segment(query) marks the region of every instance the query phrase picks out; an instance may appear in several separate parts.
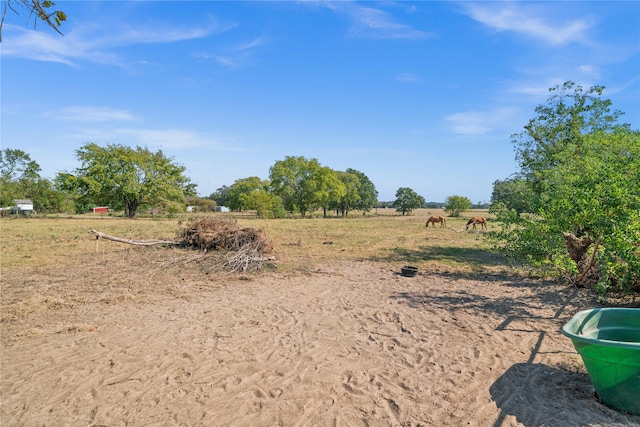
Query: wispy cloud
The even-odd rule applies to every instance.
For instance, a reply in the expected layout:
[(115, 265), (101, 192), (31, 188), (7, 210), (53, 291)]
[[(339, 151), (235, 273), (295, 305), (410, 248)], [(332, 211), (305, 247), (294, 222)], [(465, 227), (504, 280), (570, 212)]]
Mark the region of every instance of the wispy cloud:
[(553, 45), (558, 46), (576, 42), (583, 43), (587, 41), (589, 29), (593, 26), (593, 20), (588, 18), (566, 20), (565, 22), (553, 23), (543, 17), (540, 9), (526, 4), (507, 2), (466, 2), (461, 4), (466, 14), (475, 20), (497, 31), (509, 31), (526, 35)]
[(422, 80), (420, 77), (415, 74), (406, 72), (404, 73), (400, 73), (396, 76), (396, 80), (407, 83), (412, 83), (421, 82)]
[(445, 117), (445, 120), (453, 133), (465, 135), (483, 135), (489, 133), (501, 124), (509, 122), (509, 118), (513, 116), (514, 112), (510, 109), (506, 108), (501, 108), (488, 111), (471, 111), (459, 112)]
[(23, 27), (12, 25), (5, 25), (3, 37), (2, 56), (18, 57), (32, 60), (54, 62), (75, 66), (84, 61), (94, 62), (118, 66), (124, 66), (124, 62), (116, 52), (117, 48), (143, 44), (163, 44), (208, 37), (206, 36), (224, 31), (229, 27), (220, 26), (215, 22), (211, 22), (205, 25), (199, 26), (180, 27), (159, 25), (150, 27), (134, 27), (119, 25), (106, 26), (100, 25), (86, 25), (71, 29), (62, 36), (27, 29)]
[[(610, 95), (619, 93), (627, 91), (629, 88), (633, 86), (637, 86), (640, 81), (640, 77), (635, 77), (624, 83), (616, 86), (611, 87), (607, 87), (605, 91), (605, 94)], [(636, 93), (637, 95), (637, 90)]]
[(80, 122), (97, 122), (120, 121), (127, 121), (138, 120), (138, 117), (125, 110), (114, 109), (107, 107), (81, 106), (71, 106), (46, 113), (46, 116), (58, 120)]
[(238, 146), (231, 141), (214, 135), (195, 131), (171, 128), (167, 129), (122, 128), (114, 130), (111, 134), (112, 140), (116, 140), (133, 145), (138, 145), (177, 151), (205, 147), (218, 150), (227, 151), (244, 151), (244, 149)]
[(413, 28), (412, 26), (402, 23), (391, 14), (381, 9), (365, 6), (349, 1), (341, 2), (322, 2), (322, 4), (338, 13), (343, 15), (349, 18), (351, 24), (350, 31), (351, 36), (361, 38), (394, 39), (423, 39), (431, 37), (431, 33)]
[(202, 59), (211, 59), (226, 67), (232, 68), (236, 68), (240, 67), (246, 63), (247, 59), (255, 55), (259, 48), (272, 42), (270, 39), (261, 36), (225, 49), (221, 52), (216, 53), (198, 52), (193, 55), (196, 57)]
[[(518, 95), (525, 95), (532, 96), (541, 100), (549, 96), (549, 89), (560, 86), (571, 78), (552, 78), (539, 82), (527, 82), (515, 83), (508, 87), (508, 92)], [(586, 89), (598, 84), (598, 79), (592, 78), (594, 74), (599, 78), (599, 71), (593, 71), (591, 66), (585, 65), (577, 68), (585, 74), (579, 79), (573, 79), (577, 85)], [(640, 82), (640, 77), (634, 77), (623, 83), (613, 86), (609, 86), (605, 85), (605, 89), (604, 93), (605, 97), (615, 94), (624, 92)]]
[[(592, 70), (590, 66), (580, 66), (570, 72), (567, 72), (567, 77), (553, 77), (547, 78), (537, 81), (529, 81), (515, 82), (508, 86), (508, 92), (512, 94), (521, 95), (525, 95), (540, 99), (547, 98), (550, 93), (550, 89), (558, 86), (562, 86), (565, 81), (573, 81), (577, 85), (586, 89), (598, 84), (598, 79), (593, 75), (597, 73)], [(613, 93), (608, 88), (606, 93)]]

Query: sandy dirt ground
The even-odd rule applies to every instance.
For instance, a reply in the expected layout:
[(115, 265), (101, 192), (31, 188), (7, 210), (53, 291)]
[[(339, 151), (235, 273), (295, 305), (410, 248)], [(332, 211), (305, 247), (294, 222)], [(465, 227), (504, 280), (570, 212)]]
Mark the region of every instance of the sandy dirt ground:
[(410, 279), (399, 274), (399, 266), (375, 262), (343, 262), (305, 273), (267, 273), (202, 279), (203, 275), (176, 276), (170, 291), (147, 297), (123, 284), (114, 287), (119, 278), (118, 271), (103, 275), (103, 285), (82, 285), (89, 275), (71, 280), (64, 272), (31, 271), (29, 281), (16, 286), (20, 272), (3, 275), (3, 310), (1, 350), (0, 419), (2, 426), (505, 426), (601, 426), (640, 425), (640, 417), (623, 414), (599, 403), (580, 359), (569, 340), (558, 331), (577, 310), (589, 308), (575, 289), (552, 283), (498, 275), (470, 276), (425, 271)]

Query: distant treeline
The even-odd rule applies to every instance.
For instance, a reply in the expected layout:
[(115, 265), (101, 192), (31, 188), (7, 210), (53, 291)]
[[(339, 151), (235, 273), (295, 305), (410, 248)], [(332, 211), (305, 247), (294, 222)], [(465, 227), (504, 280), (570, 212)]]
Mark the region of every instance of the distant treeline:
[[(445, 202), (427, 202), (421, 207), (428, 209), (443, 209), (447, 206)], [(375, 207), (378, 208), (392, 208), (394, 201), (378, 201)], [(484, 203), (480, 203), (472, 204), (471, 209), (487, 209), (490, 207), (490, 203), (482, 202)]]

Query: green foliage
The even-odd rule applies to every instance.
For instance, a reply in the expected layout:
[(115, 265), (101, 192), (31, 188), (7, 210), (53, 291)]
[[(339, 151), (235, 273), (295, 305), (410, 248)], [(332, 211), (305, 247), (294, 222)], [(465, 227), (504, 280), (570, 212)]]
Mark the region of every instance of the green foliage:
[(285, 216), (285, 212), (280, 198), (269, 190), (269, 182), (254, 176), (236, 180), (226, 193), (226, 202), (228, 207), (233, 211), (255, 210), (259, 218), (275, 218)]
[[(327, 167), (321, 167), (318, 175), (316, 179), (316, 192), (318, 199), (318, 206), (324, 208), (324, 215), (326, 218), (326, 210), (334, 206), (347, 199), (347, 188), (345, 183), (341, 178), (339, 173)], [(351, 181), (349, 178), (347, 181)]]
[(95, 204), (89, 200), (75, 200), (73, 204), (74, 213), (77, 214), (84, 214), (88, 212), (91, 208), (95, 206)]
[(35, 210), (42, 213), (53, 212), (60, 212), (64, 206), (64, 194), (54, 189), (52, 183), (48, 180), (40, 177), (39, 173), (41, 169), (37, 162), (33, 161), (25, 151), (15, 149), (0, 150), (0, 207), (14, 206), (14, 199), (29, 199), (33, 201)]
[(195, 207), (197, 211), (202, 212), (211, 212), (215, 211), (217, 204), (214, 200), (207, 198), (191, 197), (187, 197), (186, 200), (187, 205)]
[(554, 167), (557, 163), (556, 155), (573, 145), (579, 144), (582, 136), (598, 131), (610, 132), (621, 125), (616, 122), (623, 113), (619, 111), (610, 112), (611, 101), (600, 97), (604, 90), (604, 86), (594, 86), (585, 92), (581, 87), (570, 81), (550, 89), (551, 94), (546, 104), (537, 106), (535, 110), (538, 116), (530, 120), (524, 127), (525, 131), (521, 133), (512, 135), (512, 142), (516, 149), (516, 157), (521, 167), (521, 173), (532, 187), (533, 191), (537, 193), (541, 192), (540, 172)]
[(218, 206), (227, 206), (228, 201), (229, 197), (229, 193), (232, 188), (226, 185), (221, 186), (223, 187), (218, 188), (215, 192), (208, 196), (208, 198), (214, 200)]
[(227, 206), (234, 211), (240, 211), (253, 209), (246, 204), (247, 199), (246, 196), (253, 191), (262, 190), (268, 186), (268, 182), (264, 182), (258, 177), (253, 176), (253, 177), (244, 178), (236, 180), (227, 193), (226, 207)]
[(338, 177), (344, 186), (345, 192), (343, 196), (339, 199), (330, 204), (330, 208), (336, 211), (337, 215), (339, 212), (343, 217), (348, 215), (348, 212), (352, 209), (354, 209), (360, 200), (360, 196), (359, 192), (360, 182), (356, 174), (347, 172), (337, 172)]
[(81, 166), (73, 173), (62, 172), (58, 174), (55, 181), (58, 188), (73, 194), (75, 199), (84, 204), (89, 200), (101, 205), (107, 205), (115, 209), (124, 209), (126, 215), (133, 218), (138, 208), (144, 205), (155, 206), (175, 206), (171, 203), (180, 203), (184, 206), (186, 197), (195, 196), (195, 186), (184, 174), (185, 168), (174, 164), (170, 158), (165, 157), (162, 151), (152, 152), (146, 148), (136, 147), (136, 149), (118, 144), (108, 144), (102, 147), (94, 143), (89, 143), (75, 151)]
[[(525, 132), (514, 137), (522, 170), (518, 180), (502, 182), (493, 188), (497, 201), (491, 206), (503, 228), (492, 235), (497, 245), (513, 258), (541, 266), (551, 267), (568, 276), (577, 272), (577, 266), (570, 261), (562, 232), (569, 232), (580, 238), (585, 237), (599, 244), (595, 259), (600, 276), (599, 291), (619, 290), (624, 291), (640, 290), (640, 140), (640, 133), (616, 122), (621, 112), (609, 113), (610, 101), (597, 98), (603, 88), (595, 87), (586, 92), (569, 81), (561, 89), (556, 88), (547, 105), (535, 108), (539, 116), (528, 123)], [(573, 88), (573, 94), (564, 93)]]
[(493, 183), (493, 189), (491, 203), (491, 211), (505, 209), (513, 210), (519, 214), (526, 212), (534, 212), (534, 201), (535, 195), (525, 179), (521, 177), (514, 177), (503, 181), (497, 180)]
[(62, 212), (64, 208), (65, 197), (64, 193), (55, 189), (51, 181), (40, 178), (31, 184), (27, 190), (27, 197), (33, 201), (34, 205), (34, 210), (39, 213), (53, 213)]
[(263, 218), (281, 218), (286, 216), (286, 212), (283, 207), (281, 199), (276, 195), (264, 188), (262, 188), (253, 190), (246, 194), (242, 194), (242, 203), (247, 207), (245, 208), (255, 210), (258, 217)]
[(298, 212), (303, 216), (319, 208), (323, 208), (325, 217), (328, 210), (334, 210), (344, 216), (351, 210), (357, 209), (366, 212), (375, 207), (378, 193), (373, 184), (364, 173), (351, 169), (346, 172), (335, 171), (328, 167), (322, 166), (316, 159), (288, 156), (284, 160), (278, 161), (270, 168), (270, 179), (263, 181), (256, 177), (239, 179), (231, 186), (223, 186), (208, 197), (215, 200), (221, 205), (225, 205), (234, 211), (256, 210), (259, 217), (285, 217), (287, 212), (292, 213)]
[(377, 202), (377, 197), (378, 193), (370, 179), (363, 173), (354, 169), (350, 168), (345, 172), (335, 172), (338, 178), (344, 187), (344, 194), (330, 203), (329, 208), (336, 211), (336, 215), (347, 216), (350, 210), (361, 210), (364, 214), (372, 209)]
[(39, 172), (41, 171), (40, 166), (30, 158), (30, 155), (23, 151), (18, 149), (12, 149), (8, 148), (0, 151), (0, 179), (2, 182), (21, 181), (33, 181), (40, 178)]
[(317, 159), (308, 160), (301, 156), (297, 157), (287, 156), (284, 160), (278, 161), (270, 168), (270, 187), (274, 194), (281, 198), (285, 210), (292, 213), (299, 212), (303, 216), (310, 211), (322, 207), (328, 207), (332, 201), (338, 200), (345, 192), (344, 186), (338, 178), (335, 172), (328, 168), (321, 166)]
[(415, 209), (419, 208), (425, 204), (425, 199), (410, 188), (402, 187), (397, 190), (396, 195), (396, 200), (394, 201), (392, 206), (399, 212), (402, 212), (402, 215), (405, 215), (406, 213), (410, 213)]
[(351, 168), (347, 168), (346, 173), (356, 175), (360, 184), (357, 187), (358, 198), (352, 208), (353, 209), (362, 211), (364, 213), (368, 212), (377, 204), (378, 192), (372, 182), (364, 173)]
[(448, 197), (445, 201), (445, 206), (444, 210), (452, 217), (459, 217), (461, 213), (469, 210), (472, 206), (471, 200), (466, 197), (457, 195), (453, 195)]

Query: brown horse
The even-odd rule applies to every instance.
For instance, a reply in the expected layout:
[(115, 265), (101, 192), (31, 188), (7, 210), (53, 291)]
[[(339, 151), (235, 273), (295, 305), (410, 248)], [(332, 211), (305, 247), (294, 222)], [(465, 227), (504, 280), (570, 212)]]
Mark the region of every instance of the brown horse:
[(486, 218), (480, 217), (472, 217), (467, 223), (464, 228), (466, 230), (472, 225), (474, 230), (476, 229), (476, 225), (480, 225), (482, 230), (483, 229), (487, 229), (487, 223)]
[(430, 222), (435, 228), (435, 223), (440, 223), (442, 228), (446, 227), (446, 218), (442, 216), (431, 216), (426, 223), (426, 227), (429, 227)]

